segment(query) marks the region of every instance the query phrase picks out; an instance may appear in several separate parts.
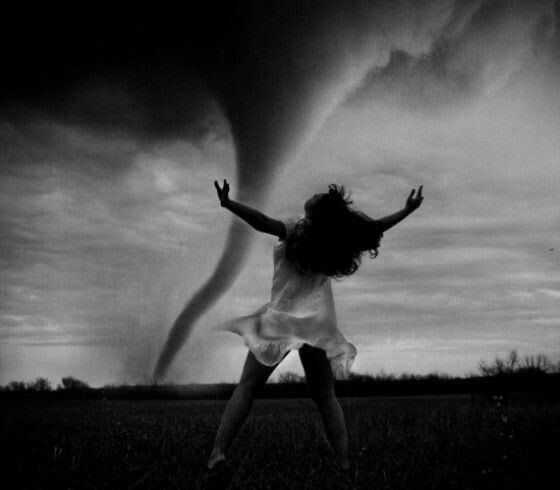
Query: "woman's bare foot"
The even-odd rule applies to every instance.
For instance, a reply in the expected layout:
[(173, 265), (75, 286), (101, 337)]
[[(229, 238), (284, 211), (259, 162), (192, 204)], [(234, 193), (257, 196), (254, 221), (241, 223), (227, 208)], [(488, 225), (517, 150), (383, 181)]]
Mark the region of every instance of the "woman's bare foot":
[(214, 468), (214, 467), (222, 462), (225, 462), (226, 460), (225, 456), (223, 454), (217, 453), (219, 454), (211, 455), (209, 460), (207, 463), (206, 467), (210, 470)]

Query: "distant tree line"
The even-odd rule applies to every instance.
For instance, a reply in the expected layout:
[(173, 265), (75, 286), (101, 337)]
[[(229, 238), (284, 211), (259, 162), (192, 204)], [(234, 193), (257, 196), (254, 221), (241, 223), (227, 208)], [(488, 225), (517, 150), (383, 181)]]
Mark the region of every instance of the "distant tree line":
[[(522, 376), (537, 376), (545, 374), (560, 373), (560, 359), (555, 363), (550, 360), (547, 356), (543, 354), (519, 356), (517, 350), (513, 350), (504, 358), (496, 357), (492, 362), (481, 361), (478, 365), (478, 374), (473, 374), (469, 377), (474, 377), (481, 376), (485, 377)], [(407, 381), (422, 380), (426, 381), (435, 380), (445, 380), (452, 379), (452, 376), (445, 373), (436, 372), (423, 375), (406, 373), (398, 375), (381, 372), (376, 375), (353, 373), (351, 371), (348, 382), (361, 383), (376, 381)], [(281, 373), (276, 382), (280, 384), (289, 383), (301, 383), (305, 382), (305, 377), (292, 372)]]
[[(497, 357), (491, 362), (481, 361), (478, 366), (478, 374), (473, 374), (466, 377), (453, 377), (444, 373), (433, 373), (422, 375), (405, 373), (400, 375), (390, 374), (382, 372), (375, 375), (367, 374), (351, 373), (348, 380), (338, 382), (340, 386), (348, 387), (356, 393), (371, 391), (367, 386), (386, 388), (390, 391), (396, 389), (408, 390), (410, 386), (416, 389), (444, 389), (447, 385), (450, 390), (455, 386), (466, 384), (476, 389), (479, 385), (474, 383), (477, 379), (500, 383), (503, 379), (509, 387), (524, 386), (536, 379), (548, 378), (544, 375), (560, 375), (560, 360), (554, 363), (544, 354), (519, 356), (515, 349), (504, 358)], [(47, 378), (40, 377), (31, 382), (13, 381), (0, 388), (1, 392), (24, 393), (43, 393), (48, 392), (66, 394), (70, 396), (74, 394), (83, 394), (89, 396), (98, 391), (107, 396), (122, 393), (141, 394), (145, 396), (148, 392), (159, 396), (175, 390), (178, 395), (192, 395), (190, 391), (181, 391), (179, 386), (167, 385), (106, 386), (100, 389), (93, 389), (85, 382), (72, 376), (62, 377), (60, 384), (55, 389)], [(281, 373), (275, 384), (281, 390), (281, 385), (293, 386), (297, 393), (304, 389), (305, 377), (292, 372)], [(218, 384), (199, 385), (193, 390), (209, 396), (217, 390), (216, 386), (222, 386), (228, 394), (231, 383), (216, 383)], [(273, 391), (277, 388), (269, 386), (268, 389)]]
[[(2, 388), (3, 391), (14, 392), (41, 392), (54, 391), (51, 382), (47, 379), (43, 377), (39, 377), (35, 380), (30, 382), (12, 381)], [(69, 376), (61, 378), (61, 383), (56, 386), (56, 391), (73, 391), (90, 389), (89, 385), (85, 382), (73, 377)]]

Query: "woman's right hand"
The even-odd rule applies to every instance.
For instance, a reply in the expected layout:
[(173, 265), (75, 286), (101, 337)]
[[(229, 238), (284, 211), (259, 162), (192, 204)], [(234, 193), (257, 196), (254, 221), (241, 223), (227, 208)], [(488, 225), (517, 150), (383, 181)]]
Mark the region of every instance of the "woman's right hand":
[(229, 196), (228, 194), (230, 189), (229, 184), (228, 184), (226, 179), (224, 179), (222, 188), (221, 189), (217, 181), (215, 181), (214, 184), (216, 188), (220, 202), (220, 203), (223, 208), (228, 201), (229, 203)]
[(412, 189), (412, 190), (406, 202), (405, 209), (410, 212), (414, 211), (415, 210), (420, 206), (423, 199), (422, 192), (422, 185), (420, 185), (417, 193), (414, 197), (415, 189)]

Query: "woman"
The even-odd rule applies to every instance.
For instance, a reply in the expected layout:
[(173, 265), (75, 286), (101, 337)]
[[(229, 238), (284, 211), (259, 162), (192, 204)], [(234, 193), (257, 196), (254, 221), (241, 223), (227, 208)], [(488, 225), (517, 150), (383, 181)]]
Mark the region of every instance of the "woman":
[(311, 395), (321, 415), (328, 439), (343, 469), (349, 469), (347, 432), (343, 413), (334, 391), (334, 379), (347, 379), (357, 351), (353, 344), (347, 342), (337, 325), (330, 278), (339, 279), (353, 274), (359, 267), (362, 253), (369, 250), (371, 258), (375, 258), (383, 232), (395, 225), (420, 206), (423, 199), (421, 185), (415, 197), (415, 188), (411, 191), (404, 208), (396, 213), (376, 221), (350, 207), (351, 203), (343, 187), (331, 184), (327, 193), (316, 194), (304, 204), (304, 218), (291, 218), (283, 221), (271, 218), (247, 206), (229, 199), (229, 185), (225, 179), (222, 188), (216, 180), (215, 185), (221, 205), (241, 218), (258, 231), (276, 236), (280, 239), (274, 250), (274, 270), (271, 301), (252, 314), (226, 322), (215, 328), (240, 334), (249, 349), (239, 383), (225, 409), (207, 465), (208, 470), (227, 466), (225, 453), (250, 412), (256, 392), (264, 385), (275, 368), (291, 350), (298, 349)]

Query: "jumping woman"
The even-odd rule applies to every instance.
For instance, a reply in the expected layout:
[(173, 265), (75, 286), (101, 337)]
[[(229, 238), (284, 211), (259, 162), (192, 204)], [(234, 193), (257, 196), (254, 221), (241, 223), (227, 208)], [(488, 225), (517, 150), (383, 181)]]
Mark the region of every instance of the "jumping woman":
[(248, 416), (256, 393), (266, 382), (270, 375), (291, 350), (298, 350), (311, 396), (321, 414), (327, 437), (343, 470), (349, 470), (347, 431), (343, 412), (334, 392), (334, 379), (348, 379), (351, 367), (357, 352), (355, 346), (347, 341), (338, 329), (331, 286), (331, 278), (339, 279), (353, 274), (359, 267), (363, 252), (369, 251), (371, 259), (377, 256), (380, 240), (384, 232), (398, 223), (419, 207), (423, 199), (421, 185), (417, 192), (413, 189), (408, 197), (404, 208), (394, 214), (375, 220), (352, 208), (343, 186), (329, 185), (328, 192), (316, 194), (304, 203), (305, 216), (281, 220), (271, 218), (247, 206), (229, 199), (229, 185), (225, 179), (221, 188), (216, 180), (215, 185), (221, 205), (245, 221), (258, 231), (276, 236), (279, 240), (274, 249), (274, 269), (270, 302), (252, 314), (226, 322), (214, 328), (242, 335), (248, 351), (239, 383), (226, 406), (207, 465), (209, 472), (228, 466), (225, 455), (235, 436)]

